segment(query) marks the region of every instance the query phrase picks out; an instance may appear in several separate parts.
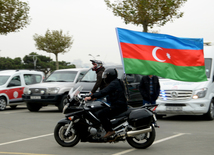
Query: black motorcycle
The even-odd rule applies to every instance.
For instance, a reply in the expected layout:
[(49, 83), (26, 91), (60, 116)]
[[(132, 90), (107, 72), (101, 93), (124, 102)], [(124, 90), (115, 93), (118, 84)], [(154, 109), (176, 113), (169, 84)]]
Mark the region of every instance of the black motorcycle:
[(85, 96), (81, 96), (80, 92), (82, 88), (80, 85), (75, 91), (71, 90), (68, 96), (68, 103), (64, 106), (63, 113), (65, 114), (65, 118), (59, 121), (56, 126), (54, 132), (54, 137), (58, 144), (64, 147), (72, 147), (76, 145), (79, 141), (83, 142), (112, 143), (112, 142), (127, 141), (132, 147), (140, 149), (144, 149), (150, 146), (154, 141), (156, 136), (155, 127), (158, 127), (154, 111), (158, 105), (149, 105), (136, 108), (130, 107), (129, 106), (128, 110), (111, 119), (111, 121), (115, 134), (107, 138), (102, 137), (107, 133), (102, 126), (99, 119), (97, 117), (97, 111), (98, 111), (106, 106), (110, 106), (104, 101), (88, 101), (87, 104), (84, 100)]

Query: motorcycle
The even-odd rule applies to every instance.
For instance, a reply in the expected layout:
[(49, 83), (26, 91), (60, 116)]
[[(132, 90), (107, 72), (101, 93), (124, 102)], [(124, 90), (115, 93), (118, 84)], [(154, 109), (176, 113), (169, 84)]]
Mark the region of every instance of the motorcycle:
[(107, 138), (102, 137), (107, 133), (102, 126), (100, 121), (97, 117), (97, 112), (101, 109), (110, 105), (103, 100), (99, 101), (84, 101), (84, 95), (80, 95), (82, 88), (80, 85), (74, 92), (72, 88), (68, 95), (68, 103), (64, 106), (63, 113), (65, 114), (65, 118), (59, 121), (56, 126), (54, 130), (54, 135), (56, 142), (60, 145), (64, 147), (72, 147), (76, 145), (79, 141), (84, 142), (110, 143), (114, 142), (115, 143), (121, 141), (126, 141), (133, 147), (139, 149), (144, 149), (149, 147), (154, 142), (156, 135), (155, 128), (159, 127), (157, 124), (157, 120), (154, 112), (158, 105), (148, 105), (136, 108), (132, 107), (128, 107), (128, 110), (118, 115), (111, 119), (111, 121), (115, 134)]

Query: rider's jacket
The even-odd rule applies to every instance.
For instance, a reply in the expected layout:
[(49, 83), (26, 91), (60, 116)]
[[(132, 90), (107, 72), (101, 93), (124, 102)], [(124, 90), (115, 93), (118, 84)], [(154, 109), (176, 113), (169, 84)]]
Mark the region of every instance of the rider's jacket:
[(118, 107), (118, 105), (123, 107), (127, 107), (127, 100), (125, 94), (125, 89), (124, 85), (122, 81), (118, 79), (113, 80), (107, 87), (106, 87), (100, 91), (95, 93), (91, 96), (93, 98), (91, 99), (96, 98), (100, 98), (104, 97), (108, 95), (108, 98), (111, 104), (111, 106), (117, 105)]
[(102, 75), (105, 69), (106, 68), (102, 67), (96, 70), (97, 77), (97, 80), (92, 90), (90, 91), (93, 93), (95, 93), (99, 87), (101, 91), (106, 85), (103, 80), (102, 77)]

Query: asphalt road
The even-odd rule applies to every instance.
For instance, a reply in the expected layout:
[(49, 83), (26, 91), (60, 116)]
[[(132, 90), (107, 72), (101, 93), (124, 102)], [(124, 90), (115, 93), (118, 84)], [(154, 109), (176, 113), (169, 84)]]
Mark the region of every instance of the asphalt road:
[(149, 148), (142, 150), (132, 148), (127, 142), (111, 143), (79, 143), (74, 147), (67, 148), (59, 146), (56, 142), (53, 136), (54, 127), (58, 121), (64, 117), (62, 113), (58, 112), (56, 107), (50, 106), (43, 108), (38, 112), (29, 112), (25, 106), (18, 106), (17, 109), (13, 110), (9, 108), (4, 111), (0, 111), (0, 155), (76, 155), (134, 155), (199, 155), (210, 155), (214, 154), (214, 121), (205, 121), (199, 116), (168, 116), (158, 120), (159, 129), (156, 128), (156, 141)]

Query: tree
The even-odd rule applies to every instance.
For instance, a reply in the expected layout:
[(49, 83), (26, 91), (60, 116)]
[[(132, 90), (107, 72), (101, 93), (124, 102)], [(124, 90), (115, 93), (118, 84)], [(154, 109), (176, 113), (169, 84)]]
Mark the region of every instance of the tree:
[(14, 59), (8, 58), (10, 57), (4, 58), (6, 57), (0, 57), (0, 70), (11, 69), (23, 69), (24, 65), (23, 67), (22, 61), (20, 57), (18, 57)]
[(43, 70), (47, 70), (47, 68), (55, 69), (55, 66), (51, 65), (50, 62), (54, 61), (49, 57), (48, 57), (41, 55), (36, 54), (38, 53), (32, 52), (28, 55), (26, 55), (23, 59), (24, 64), (27, 69), (34, 69), (34, 59), (36, 59), (36, 69)]
[(148, 27), (152, 28), (156, 23), (159, 27), (164, 25), (169, 21), (173, 21), (173, 18), (179, 18), (183, 16), (183, 12), (179, 12), (179, 8), (188, 0), (121, 0), (111, 4), (110, 0), (104, 0), (108, 8), (112, 9), (113, 12), (115, 16), (119, 16), (124, 20), (125, 24), (131, 23), (138, 26), (138, 25), (142, 25), (143, 27), (143, 32), (148, 32)]
[[(32, 52), (28, 55), (27, 55), (23, 58), (24, 66), (27, 69), (34, 69), (34, 61), (33, 57), (34, 55), (37, 59), (36, 64), (36, 70), (39, 70), (44, 72), (46, 76), (49, 72), (55, 71), (53, 70), (56, 70), (55, 64), (57, 63), (54, 61), (49, 57), (47, 57), (43, 55), (38, 55), (37, 53), (33, 52)], [(77, 67), (73, 64), (68, 63), (70, 62), (60, 61), (59, 62), (59, 67), (62, 69), (72, 68), (76, 68)]]
[(38, 50), (41, 50), (46, 51), (46, 52), (55, 54), (56, 58), (56, 69), (59, 69), (58, 56), (59, 53), (61, 53), (63, 54), (69, 51), (73, 43), (73, 39), (72, 41), (73, 36), (70, 36), (68, 33), (63, 35), (61, 29), (60, 31), (54, 30), (52, 32), (49, 30), (47, 30), (45, 34), (45, 36), (43, 36), (36, 34), (33, 37), (36, 43), (37, 44), (35, 44)]
[(75, 65), (70, 63), (70, 62), (61, 61), (60, 63), (59, 61), (59, 67), (63, 69), (70, 68), (76, 68), (76, 66)]
[(30, 20), (28, 15), (30, 7), (29, 9), (28, 3), (19, 1), (20, 0), (0, 0), (0, 34), (2, 35), (6, 35), (11, 32), (15, 32), (20, 30), (18, 29), (22, 29), (27, 26), (26, 25), (30, 23)]
[(18, 69), (23, 68), (22, 59), (19, 57), (17, 57), (13, 59), (13, 64), (15, 69)]
[[(46, 76), (49, 72), (50, 73), (55, 70), (56, 70), (55, 64), (57, 63), (54, 61), (49, 57), (48, 57), (41, 55), (36, 54), (38, 53), (32, 52), (30, 54), (25, 56), (23, 59), (23, 62), (22, 59), (19, 57), (15, 57), (17, 58), (12, 59), (8, 57), (7, 58), (3, 57), (0, 57), (0, 70), (13, 69), (28, 69), (33, 70), (34, 68), (34, 63), (33, 56), (36, 56), (37, 60), (36, 66), (36, 70), (39, 70), (44, 72)], [(62, 69), (72, 68), (76, 68), (76, 66), (75, 65), (68, 62), (63, 61), (59, 61), (59, 67)]]

